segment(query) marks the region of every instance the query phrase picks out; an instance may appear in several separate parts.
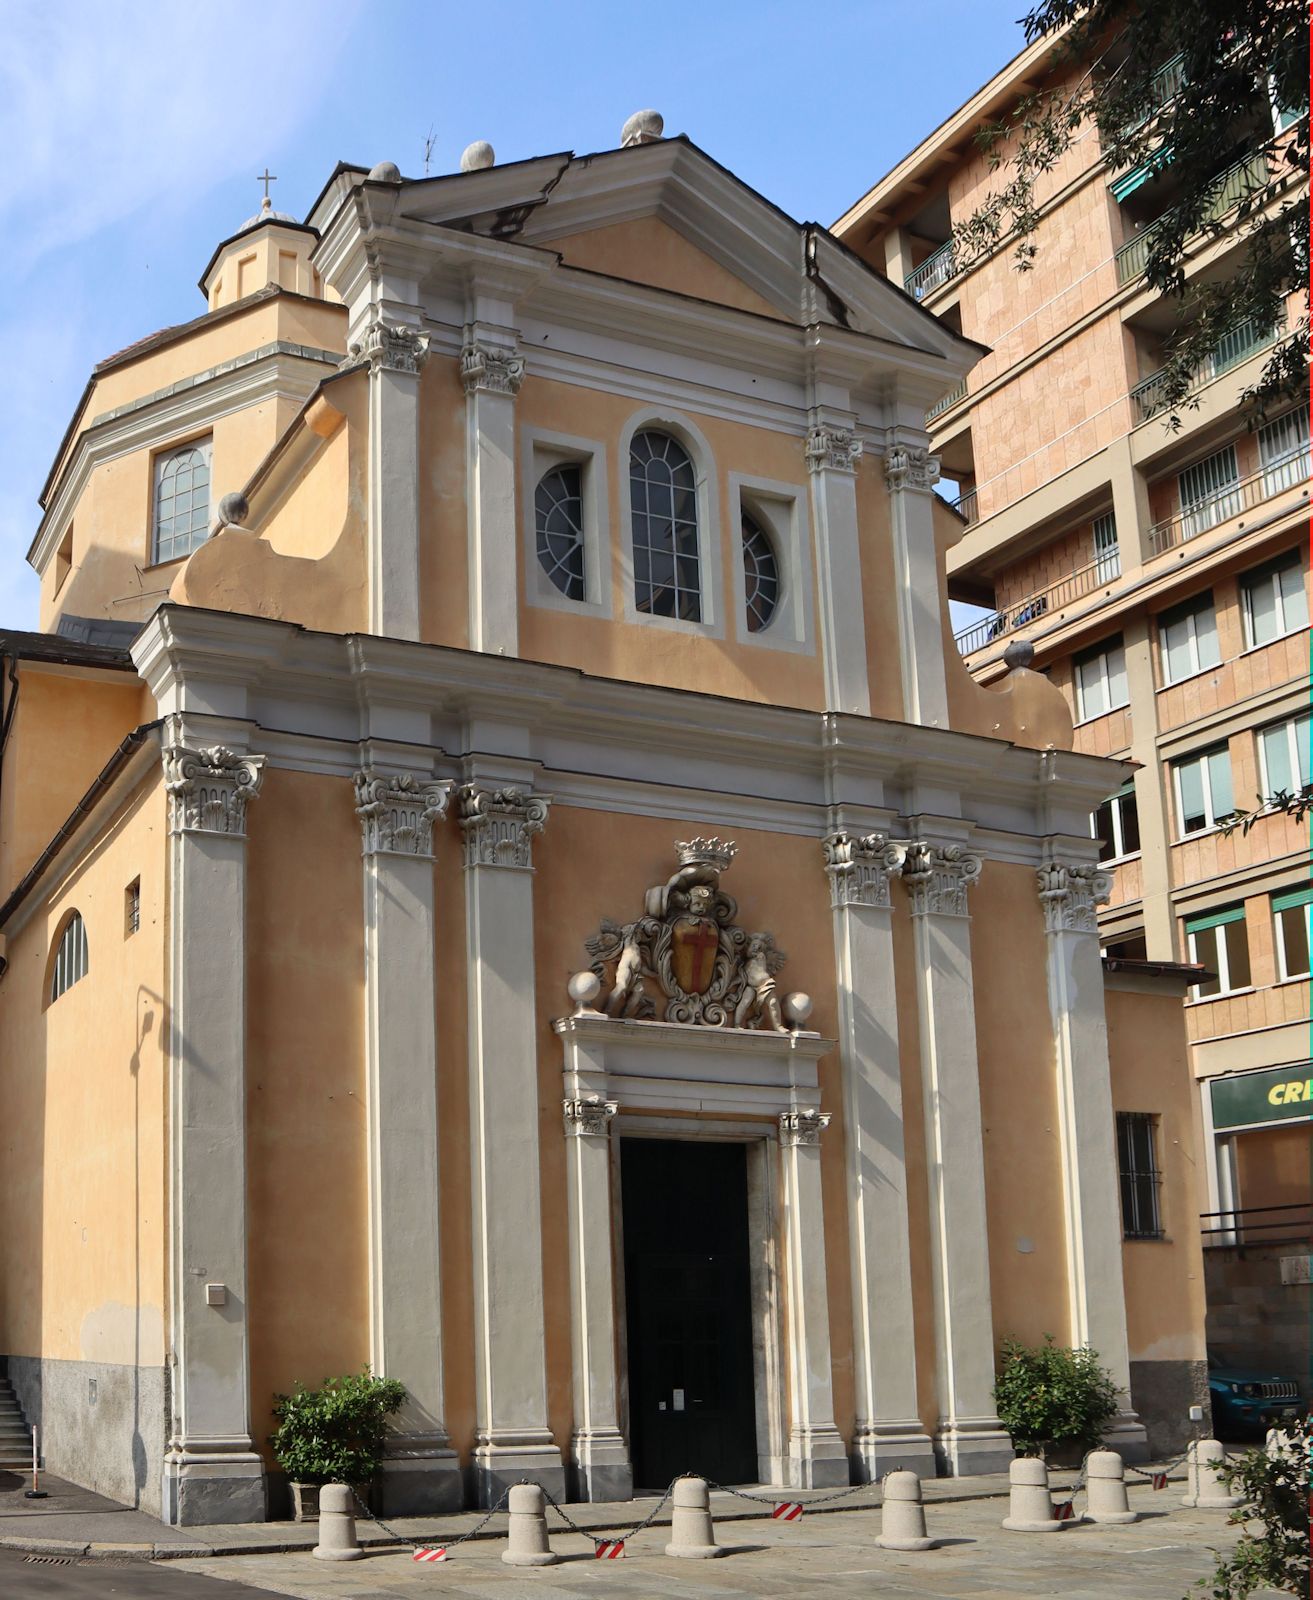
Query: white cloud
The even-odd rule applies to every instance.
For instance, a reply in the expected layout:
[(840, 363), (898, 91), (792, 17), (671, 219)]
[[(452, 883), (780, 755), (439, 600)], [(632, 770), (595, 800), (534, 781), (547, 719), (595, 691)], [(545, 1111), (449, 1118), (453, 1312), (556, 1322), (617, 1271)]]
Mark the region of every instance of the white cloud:
[(0, 147), (11, 153), (0, 173), (0, 230), (21, 271), (54, 247), (66, 247), (152, 204), (168, 212), (259, 161), (294, 129), (317, 99), (359, 8), (358, 0), (321, 0), (312, 7), (233, 0), (215, 8), (187, 0), (125, 0), (91, 5), (62, 0), (6, 0), (4, 52), (0, 52)]

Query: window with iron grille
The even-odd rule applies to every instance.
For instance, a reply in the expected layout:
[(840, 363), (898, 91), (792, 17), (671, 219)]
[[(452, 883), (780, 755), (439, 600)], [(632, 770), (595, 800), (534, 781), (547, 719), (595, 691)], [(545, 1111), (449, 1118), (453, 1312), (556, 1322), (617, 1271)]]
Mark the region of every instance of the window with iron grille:
[(1161, 1175), (1157, 1163), (1156, 1144), (1158, 1118), (1154, 1114), (1117, 1112), (1117, 1130), (1120, 1184), (1124, 1237), (1132, 1239), (1158, 1239), (1163, 1237), (1160, 1203)]
[(89, 966), (86, 930), (81, 914), (74, 911), (63, 929), (55, 958), (51, 979), (49, 999), (52, 1004), (86, 975)]
[(130, 937), (140, 930), (140, 879), (136, 878), (125, 888), (125, 937)]

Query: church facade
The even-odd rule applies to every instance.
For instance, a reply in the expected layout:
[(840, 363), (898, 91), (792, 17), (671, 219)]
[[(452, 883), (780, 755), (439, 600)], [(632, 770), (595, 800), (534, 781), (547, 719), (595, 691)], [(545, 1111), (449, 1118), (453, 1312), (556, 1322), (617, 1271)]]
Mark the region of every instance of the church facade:
[[(1012, 1455), (991, 1394), (1002, 1339), (1092, 1344), (1120, 1391), (1109, 1440), (1132, 1459), (1174, 1442), (1207, 1381), (1181, 970), (1100, 959), (1096, 909), (1109, 892), (1089, 814), (1125, 781), (1125, 764), (1075, 752), (1063, 696), (1019, 656), (1000, 686), (973, 683), (949, 633), (944, 561), (965, 525), (937, 495), (924, 415), (981, 355), (814, 225), (798, 225), (648, 113), (613, 151), (499, 164), (475, 146), (460, 173), (408, 182), (391, 166), (337, 169), (303, 222), (266, 209), (216, 251), (201, 282), (208, 309), (99, 365), (58, 453), (30, 557), (42, 578), (41, 632), (0, 634), (5, 670), (0, 828), (0, 1107), (9, 1137), (0, 1177), (0, 1353), (51, 1469), (182, 1524), (278, 1515), (284, 1491), (267, 1446), (275, 1394), (366, 1366), (406, 1384), (380, 1491), (391, 1513), (487, 1503), (522, 1476), (577, 1499), (619, 1499), (693, 1469), (720, 1481), (839, 1486), (906, 1465), (926, 1475), (999, 1470)], [(1154, 1118), (1166, 1236), (1148, 1254), (1126, 1248), (1118, 1115)]]

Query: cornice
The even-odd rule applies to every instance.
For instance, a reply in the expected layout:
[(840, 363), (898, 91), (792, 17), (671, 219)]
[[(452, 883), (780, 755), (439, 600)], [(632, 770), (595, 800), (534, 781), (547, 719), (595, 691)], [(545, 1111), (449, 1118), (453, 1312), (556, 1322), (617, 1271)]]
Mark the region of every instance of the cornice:
[(583, 1011), (555, 1020), (551, 1026), (559, 1036), (586, 1044), (614, 1044), (726, 1055), (743, 1055), (764, 1060), (817, 1060), (834, 1048), (835, 1041), (813, 1032), (780, 1033), (769, 1029), (742, 1029), (730, 1027), (699, 1027), (659, 1021), (616, 1019), (597, 1012)]

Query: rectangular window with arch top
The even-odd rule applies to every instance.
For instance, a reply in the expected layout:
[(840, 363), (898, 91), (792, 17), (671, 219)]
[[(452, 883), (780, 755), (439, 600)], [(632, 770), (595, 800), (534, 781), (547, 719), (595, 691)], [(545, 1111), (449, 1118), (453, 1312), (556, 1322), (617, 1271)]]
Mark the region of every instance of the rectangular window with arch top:
[(1313, 889), (1302, 888), (1272, 896), (1272, 906), (1277, 937), (1278, 969), (1282, 981), (1310, 976), (1310, 908), (1313, 903)]
[(158, 454), (154, 463), (152, 536), (152, 562), (163, 563), (184, 557), (204, 543), (209, 534), (210, 514), (211, 440), (206, 437)]
[(1229, 747), (1222, 745), (1172, 763), (1179, 832), (1182, 837), (1206, 831), (1219, 825), (1235, 812)]
[(1119, 1171), (1124, 1236), (1129, 1239), (1158, 1239), (1163, 1237), (1160, 1201), (1161, 1179), (1156, 1150), (1158, 1118), (1153, 1114), (1117, 1112), (1117, 1131)]
[(1250, 988), (1251, 976), (1244, 906), (1234, 906), (1188, 919), (1185, 923), (1190, 960), (1208, 968), (1212, 974), (1192, 989), (1194, 999), (1208, 998)]

